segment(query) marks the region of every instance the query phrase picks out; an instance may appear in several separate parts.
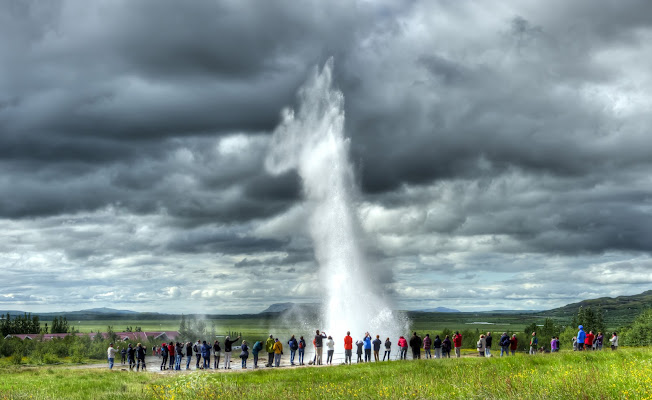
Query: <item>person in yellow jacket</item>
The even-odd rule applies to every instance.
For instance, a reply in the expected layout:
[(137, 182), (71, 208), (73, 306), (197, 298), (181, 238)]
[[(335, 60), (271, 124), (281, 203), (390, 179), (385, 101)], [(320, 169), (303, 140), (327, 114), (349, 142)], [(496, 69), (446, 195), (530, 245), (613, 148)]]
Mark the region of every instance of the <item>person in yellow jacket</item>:
[(274, 342), (273, 348), (274, 354), (274, 362), (276, 367), (280, 367), (280, 362), (281, 356), (283, 353), (283, 346), (281, 342), (280, 342), (277, 337)]
[(269, 338), (266, 341), (266, 350), (268, 354), (268, 362), (266, 365), (267, 367), (271, 367), (273, 366), (274, 352), (274, 345), (275, 341), (274, 340), (273, 335), (270, 334)]

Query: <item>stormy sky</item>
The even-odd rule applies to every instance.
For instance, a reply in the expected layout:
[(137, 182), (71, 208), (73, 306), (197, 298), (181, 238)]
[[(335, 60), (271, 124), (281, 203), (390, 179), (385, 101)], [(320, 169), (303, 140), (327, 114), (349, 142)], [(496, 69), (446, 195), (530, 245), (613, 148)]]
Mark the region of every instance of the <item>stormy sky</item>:
[(588, 298), (637, 294), (652, 287), (652, 94), (652, 3), (646, 0), (508, 1), (260, 1), (256, 0), (136, 1), (0, 1), (0, 258), (0, 310), (53, 311), (100, 307), (174, 313), (255, 313), (276, 302), (319, 302), (321, 290), (297, 172), (272, 177), (263, 167), (272, 133), (281, 120), (281, 109), (298, 106), (296, 92), (315, 69), (334, 56), (336, 86), (345, 96), (346, 130), (359, 189), (355, 205), (364, 229), (363, 241), (373, 276), (397, 309), (419, 309), (443, 306), (462, 310), (547, 309)]

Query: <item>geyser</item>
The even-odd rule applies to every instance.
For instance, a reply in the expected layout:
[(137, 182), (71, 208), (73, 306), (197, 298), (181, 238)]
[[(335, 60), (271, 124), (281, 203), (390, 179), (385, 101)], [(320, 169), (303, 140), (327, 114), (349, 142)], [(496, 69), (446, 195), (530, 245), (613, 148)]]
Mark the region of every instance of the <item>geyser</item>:
[(395, 314), (381, 295), (380, 288), (375, 283), (375, 269), (367, 264), (360, 243), (362, 232), (354, 204), (356, 189), (352, 166), (349, 160), (349, 141), (344, 135), (344, 98), (341, 92), (332, 88), (333, 59), (329, 59), (320, 73), (317, 69), (298, 93), (300, 104), (297, 112), (286, 108), (283, 112), (283, 120), (273, 133), (272, 141), (266, 161), (266, 167), (271, 174), (280, 174), (296, 168), (301, 179), (306, 204), (310, 212), (309, 229), (314, 245), (316, 259), (319, 265), (319, 280), (326, 297), (323, 302), (324, 324), (314, 328), (322, 328), (335, 339), (341, 349), (341, 340), (349, 329), (355, 340), (361, 338), (367, 330), (373, 335), (380, 334), (382, 338), (390, 337), (396, 350), (397, 335), (407, 333), (406, 320)]

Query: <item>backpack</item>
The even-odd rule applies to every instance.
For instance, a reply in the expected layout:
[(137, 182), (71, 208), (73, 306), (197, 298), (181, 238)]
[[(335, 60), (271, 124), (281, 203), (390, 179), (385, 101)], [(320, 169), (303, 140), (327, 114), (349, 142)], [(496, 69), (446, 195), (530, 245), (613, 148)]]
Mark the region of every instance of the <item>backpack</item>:
[(303, 342), (299, 342), (298, 347), (299, 349), (303, 349), (304, 347), (304, 346)]
[(197, 344), (194, 344), (193, 349), (194, 352), (196, 353), (200, 352), (199, 351), (197, 347)]
[(290, 345), (291, 350), (297, 350), (299, 348), (296, 340), (291, 340)]

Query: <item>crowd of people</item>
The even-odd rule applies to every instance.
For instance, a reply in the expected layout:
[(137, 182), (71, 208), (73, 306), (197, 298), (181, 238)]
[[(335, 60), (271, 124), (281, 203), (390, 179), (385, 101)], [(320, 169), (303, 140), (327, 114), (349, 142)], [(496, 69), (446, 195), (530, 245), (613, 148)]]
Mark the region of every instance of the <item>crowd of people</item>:
[[(160, 370), (180, 370), (185, 356), (185, 369), (189, 370), (194, 356), (196, 369), (220, 369), (221, 356), (224, 355), (223, 369), (231, 369), (231, 361), (235, 343), (241, 340), (241, 336), (233, 339), (226, 335), (223, 345), (216, 339), (213, 343), (202, 341), (181, 343), (177, 342), (163, 343), (152, 348), (152, 354), (161, 357)], [(400, 336), (397, 342), (399, 360), (406, 360), (409, 347), (411, 350), (413, 359), (421, 359), (422, 349), (426, 359), (435, 358), (450, 358), (452, 350), (457, 358), (461, 357), (462, 335), (457, 331), (451, 339), (448, 335), (435, 335), (434, 339), (428, 334), (422, 339), (415, 331), (408, 341), (404, 336)], [(356, 349), (357, 363), (371, 362), (372, 350), (374, 362), (380, 361), (380, 350), (384, 348), (383, 361), (391, 359), (392, 343), (388, 336), (383, 343), (378, 334), (375, 338), (367, 331), (363, 338), (354, 342), (349, 331), (343, 339), (344, 364), (351, 364), (354, 343)], [(258, 368), (259, 358), (263, 349), (268, 355), (265, 367), (279, 367), (284, 348), (280, 340), (272, 335), (265, 341), (257, 341), (250, 347), (246, 340), (242, 340), (239, 349), (242, 369), (246, 369), (250, 353), (253, 357), (253, 368)], [(140, 342), (134, 347), (130, 344), (122, 350), (116, 349), (112, 342), (107, 351), (110, 370), (114, 365), (115, 355), (120, 351), (122, 364), (128, 363), (129, 369), (146, 370), (145, 357), (147, 350)], [(317, 330), (312, 341), (314, 352), (313, 359), (307, 362), (311, 365), (323, 365), (323, 347), (327, 348), (326, 364), (332, 364), (335, 350), (335, 342), (333, 338)], [(573, 339), (573, 350), (579, 351), (590, 350), (602, 350), (604, 337), (600, 331), (596, 336), (592, 330), (587, 334), (580, 324), (578, 333)], [(305, 365), (305, 352), (307, 343), (302, 335), (298, 339), (293, 334), (287, 343), (290, 353), (290, 365)], [(510, 337), (505, 331), (499, 339), (500, 357), (511, 355), (515, 355), (519, 343), (515, 333)], [(478, 357), (490, 357), (493, 340), (491, 332), (481, 334), (477, 342)], [(539, 347), (536, 332), (531, 334), (529, 355), (548, 350)], [(550, 343), (550, 352), (558, 352), (560, 347), (559, 337), (554, 336)], [(618, 348), (618, 337), (615, 331), (610, 340), (612, 351)]]

